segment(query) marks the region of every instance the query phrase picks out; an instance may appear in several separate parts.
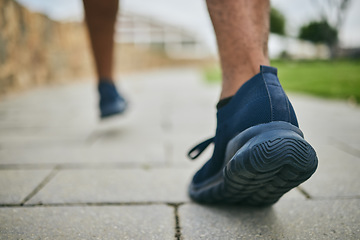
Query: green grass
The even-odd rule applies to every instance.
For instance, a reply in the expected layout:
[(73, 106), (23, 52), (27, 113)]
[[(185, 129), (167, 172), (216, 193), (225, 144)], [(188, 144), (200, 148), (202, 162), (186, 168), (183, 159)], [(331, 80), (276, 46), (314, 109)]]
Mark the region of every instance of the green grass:
[[(327, 98), (348, 99), (360, 103), (360, 60), (347, 60), (325, 61), (315, 60), (317, 61), (295, 61), (277, 60), (271, 62), (272, 66), (277, 67), (279, 71), (279, 78), (285, 90), (291, 92), (299, 92)], [(220, 82), (221, 78), (221, 71), (219, 66), (214, 66), (205, 69), (204, 74), (208, 82)]]

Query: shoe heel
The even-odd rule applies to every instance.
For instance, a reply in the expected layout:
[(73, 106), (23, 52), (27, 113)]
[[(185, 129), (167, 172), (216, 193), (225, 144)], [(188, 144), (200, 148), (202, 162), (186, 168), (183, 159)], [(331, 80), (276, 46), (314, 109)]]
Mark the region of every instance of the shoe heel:
[(291, 129), (277, 128), (275, 127), (261, 133), (248, 140), (235, 154), (224, 169), (224, 189), (230, 197), (231, 201), (242, 202), (253, 205), (265, 205), (274, 203), (284, 194), (308, 179), (315, 172), (318, 162), (315, 151), (307, 141), (298, 132)]

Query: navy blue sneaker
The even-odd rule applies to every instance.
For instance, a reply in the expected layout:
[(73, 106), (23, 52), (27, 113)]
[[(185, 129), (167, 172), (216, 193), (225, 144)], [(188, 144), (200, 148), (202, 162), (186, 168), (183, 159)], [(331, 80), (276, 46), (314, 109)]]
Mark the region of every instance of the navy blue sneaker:
[(117, 114), (121, 114), (125, 111), (127, 107), (127, 103), (124, 98), (120, 95), (115, 86), (113, 83), (105, 81), (101, 81), (98, 86), (98, 90), (100, 95), (100, 103), (99, 103), (101, 118), (104, 118), (112, 116)]
[(195, 201), (203, 203), (236, 203), (254, 205), (269, 205), (275, 203), (284, 194), (309, 178), (316, 170), (318, 161), (315, 151), (308, 142), (304, 140), (303, 134), (299, 128), (294, 110), (279, 82), (276, 68), (261, 65), (260, 72), (244, 84), (225, 106), (221, 107), (217, 113), (217, 127), (215, 137), (207, 140), (194, 147), (189, 153), (189, 158), (196, 159), (209, 144), (214, 143), (215, 145), (212, 157), (195, 175), (189, 187), (189, 195)]

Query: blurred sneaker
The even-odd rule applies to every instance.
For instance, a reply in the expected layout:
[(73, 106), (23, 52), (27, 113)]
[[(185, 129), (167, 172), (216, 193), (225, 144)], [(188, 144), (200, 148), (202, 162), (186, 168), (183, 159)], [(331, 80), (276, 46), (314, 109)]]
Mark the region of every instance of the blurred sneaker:
[(193, 200), (203, 203), (235, 203), (255, 205), (269, 205), (275, 203), (284, 194), (309, 178), (316, 170), (318, 161), (315, 151), (308, 142), (304, 140), (303, 134), (299, 128), (294, 110), (277, 77), (277, 69), (266, 66), (260, 66), (260, 72), (244, 84), (225, 106), (217, 110), (217, 127), (215, 137), (207, 140), (193, 148), (189, 153), (189, 158), (196, 159), (209, 144), (214, 143), (215, 145), (212, 157), (195, 175), (189, 187), (189, 195)]
[(100, 101), (99, 105), (100, 109), (100, 117), (103, 119), (112, 116), (116, 115), (121, 114), (125, 111), (127, 107), (127, 103), (125, 99), (121, 96), (117, 90), (115, 85), (113, 83), (105, 81), (101, 81), (98, 85), (98, 89), (100, 97)]

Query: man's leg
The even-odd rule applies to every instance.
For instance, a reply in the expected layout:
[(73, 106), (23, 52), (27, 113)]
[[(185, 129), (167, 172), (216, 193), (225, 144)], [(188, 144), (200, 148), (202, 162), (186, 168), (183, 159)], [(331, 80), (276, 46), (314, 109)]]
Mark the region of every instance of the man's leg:
[(111, 116), (123, 113), (127, 105), (125, 100), (118, 92), (114, 84), (113, 68), (114, 42), (114, 29), (117, 17), (118, 7), (118, 0), (83, 0), (85, 12), (85, 17), (87, 25), (95, 63), (98, 80), (98, 88), (100, 96), (100, 110), (102, 118)]
[(317, 159), (315, 151), (304, 139), (302, 133), (298, 127), (297, 118), (291, 104), (283, 90), (277, 77), (277, 69), (265, 65), (269, 65), (267, 53), (267, 43), (269, 27), (269, 0), (207, 0), (208, 9), (215, 29), (223, 74), (222, 92), (217, 107), (217, 127), (215, 136), (194, 147), (189, 153), (189, 158), (196, 159), (211, 142), (215, 145), (212, 157), (195, 175), (189, 188), (189, 194), (196, 201), (209, 203), (222, 202), (233, 202), (256, 205), (262, 205), (273, 204), (285, 193), (308, 179), (315, 172), (317, 165)]
[(90, 38), (98, 79), (102, 79), (113, 80), (113, 60), (114, 38), (114, 28), (117, 16), (118, 8), (118, 0), (83, 0), (84, 7), (85, 13), (85, 18)]
[(223, 74), (222, 90), (221, 95), (221, 99), (234, 95), (237, 90), (248, 80), (253, 76), (259, 72), (259, 65), (269, 65), (267, 46), (269, 30), (269, 0), (207, 0), (208, 9), (214, 28), (216, 35)]

